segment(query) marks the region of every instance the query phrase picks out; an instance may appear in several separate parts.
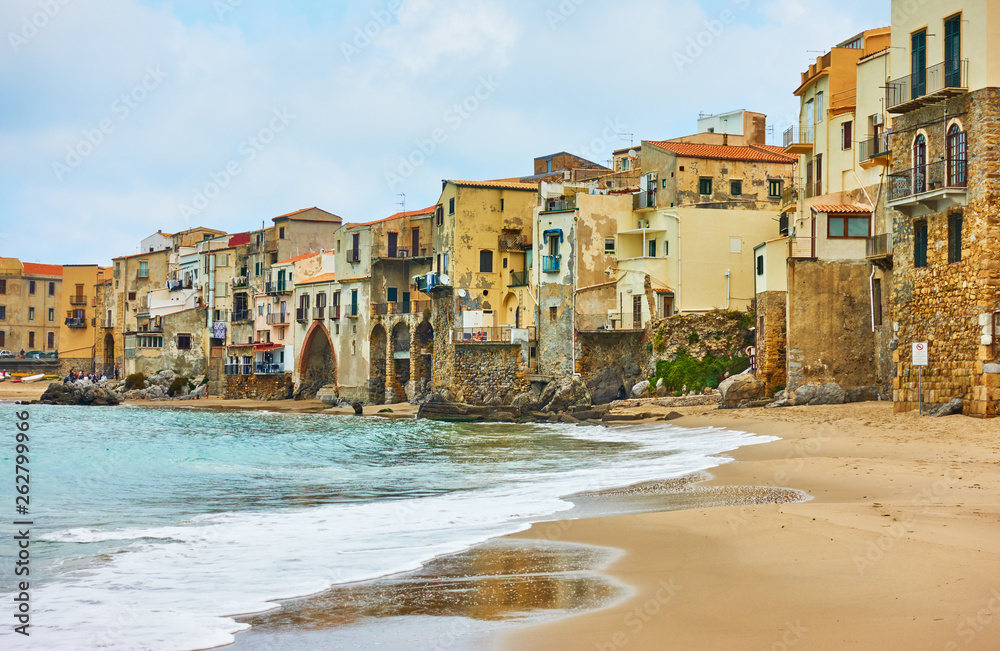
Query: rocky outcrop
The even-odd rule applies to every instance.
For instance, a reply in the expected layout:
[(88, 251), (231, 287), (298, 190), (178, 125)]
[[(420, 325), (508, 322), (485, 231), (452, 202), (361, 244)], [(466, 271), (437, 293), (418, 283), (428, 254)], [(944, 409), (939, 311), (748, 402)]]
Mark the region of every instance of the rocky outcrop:
[(605, 404), (626, 397), (625, 382), (625, 377), (620, 367), (604, 367), (590, 378), (587, 382), (587, 386), (591, 394), (593, 404)]
[(41, 404), (64, 405), (111, 406), (120, 404), (120, 397), (113, 390), (88, 382), (65, 383), (55, 382), (50, 384), (39, 400)]
[(496, 410), (491, 407), (470, 405), (462, 403), (439, 401), (429, 401), (421, 405), (418, 410), (417, 417), (438, 420), (456, 422), (464, 422), (484, 420)]
[(632, 387), (631, 393), (634, 398), (638, 398), (642, 397), (646, 394), (650, 387), (650, 382), (647, 380), (643, 380)]
[(729, 377), (718, 386), (721, 394), (721, 401), (720, 408), (728, 409), (737, 408), (750, 402), (766, 397), (766, 387), (764, 381), (758, 379), (749, 372)]
[(929, 410), (928, 415), (932, 417), (940, 417), (959, 414), (963, 414), (963, 409), (964, 403), (962, 399), (956, 398), (949, 402), (936, 405)]
[(592, 404), (592, 396), (585, 382), (580, 377), (562, 377), (547, 384), (540, 399), (542, 406), (541, 411), (548, 412), (562, 412), (574, 407), (584, 407)]

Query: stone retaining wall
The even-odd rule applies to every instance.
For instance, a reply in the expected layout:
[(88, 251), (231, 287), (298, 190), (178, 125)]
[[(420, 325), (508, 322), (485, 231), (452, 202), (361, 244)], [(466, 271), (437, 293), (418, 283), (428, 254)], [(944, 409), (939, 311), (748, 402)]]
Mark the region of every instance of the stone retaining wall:
[(456, 344), (453, 346), (455, 376), (452, 388), (456, 394), (456, 401), (476, 405), (509, 405), (516, 394), (530, 390), (530, 383), (521, 369), (521, 344), (489, 343)]
[(281, 400), (290, 398), (292, 394), (292, 382), (289, 374), (275, 376), (241, 375), (234, 375), (226, 376), (225, 399)]

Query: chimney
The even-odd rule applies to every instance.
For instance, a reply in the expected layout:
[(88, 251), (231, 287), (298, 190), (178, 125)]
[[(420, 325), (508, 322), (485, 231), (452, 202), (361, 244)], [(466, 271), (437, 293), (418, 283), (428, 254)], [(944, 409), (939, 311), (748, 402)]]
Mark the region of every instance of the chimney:
[(728, 146), (728, 133), (724, 133), (723, 136), (723, 146)]

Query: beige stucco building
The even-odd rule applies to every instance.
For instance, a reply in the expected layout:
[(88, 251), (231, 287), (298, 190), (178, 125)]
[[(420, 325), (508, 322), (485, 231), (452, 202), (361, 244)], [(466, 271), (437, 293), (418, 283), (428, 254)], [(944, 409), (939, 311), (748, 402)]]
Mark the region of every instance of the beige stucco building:
[(16, 258), (0, 258), (0, 349), (8, 350), (16, 355), (22, 352), (40, 351), (49, 353), (58, 351), (60, 344), (59, 336), (62, 324), (62, 284), (63, 268), (58, 265), (22, 262)]

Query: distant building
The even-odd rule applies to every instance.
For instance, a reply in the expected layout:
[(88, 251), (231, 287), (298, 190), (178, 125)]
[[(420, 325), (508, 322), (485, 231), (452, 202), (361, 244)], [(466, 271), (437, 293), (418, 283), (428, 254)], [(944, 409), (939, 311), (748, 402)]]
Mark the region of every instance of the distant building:
[(63, 267), (57, 265), (23, 262), (16, 258), (0, 258), (0, 349), (9, 350), (16, 355), (23, 351), (56, 352), (60, 345), (59, 335), (62, 325), (62, 289)]

